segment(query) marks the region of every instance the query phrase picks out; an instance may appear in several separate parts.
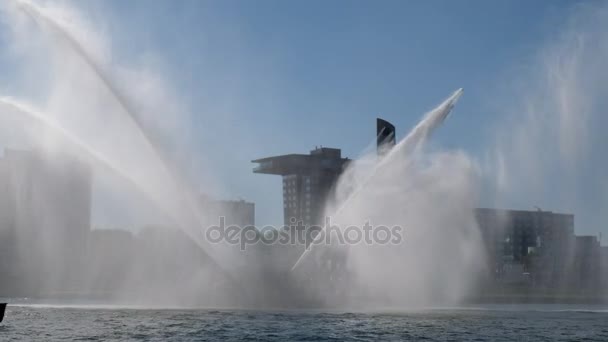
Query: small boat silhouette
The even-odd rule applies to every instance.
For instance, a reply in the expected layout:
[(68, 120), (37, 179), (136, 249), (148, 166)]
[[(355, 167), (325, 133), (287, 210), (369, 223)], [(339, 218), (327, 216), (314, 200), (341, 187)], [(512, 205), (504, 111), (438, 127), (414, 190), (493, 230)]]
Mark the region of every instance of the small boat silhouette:
[(0, 322), (2, 322), (4, 317), (5, 311), (7, 304), (8, 303), (0, 303)]

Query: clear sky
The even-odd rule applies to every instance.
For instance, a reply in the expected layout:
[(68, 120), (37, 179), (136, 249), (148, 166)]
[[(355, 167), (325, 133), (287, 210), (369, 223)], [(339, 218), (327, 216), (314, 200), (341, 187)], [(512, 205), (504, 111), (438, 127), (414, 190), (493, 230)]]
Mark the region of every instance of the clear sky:
[[(463, 87), (465, 92), (454, 113), (434, 137), (434, 144), (452, 149), (462, 149), (474, 156), (482, 154), (492, 128), (498, 121), (494, 99), (511, 80), (510, 76), (534, 57), (539, 46), (556, 35), (577, 2), (564, 0), (540, 1), (519, 0), (469, 1), (291, 1), (111, 0), (101, 1), (87, 0), (73, 3), (93, 18), (112, 39), (114, 58), (136, 64), (139, 59), (153, 59), (161, 69), (179, 97), (191, 109), (194, 152), (203, 155), (215, 177), (221, 180), (222, 187), (210, 191), (227, 198), (241, 197), (256, 202), (258, 224), (282, 222), (281, 183), (279, 177), (252, 174), (252, 159), (287, 153), (306, 153), (317, 145), (342, 148), (344, 156), (354, 157), (374, 138), (375, 118), (380, 116), (394, 123), (400, 137), (426, 112), (458, 88)], [(520, 207), (528, 208), (529, 203), (520, 203)]]

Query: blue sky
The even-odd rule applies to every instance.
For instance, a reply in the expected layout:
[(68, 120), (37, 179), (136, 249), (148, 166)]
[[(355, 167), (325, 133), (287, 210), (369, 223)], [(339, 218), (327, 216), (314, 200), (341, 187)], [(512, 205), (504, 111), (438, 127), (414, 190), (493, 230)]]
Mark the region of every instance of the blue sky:
[(434, 137), (434, 144), (451, 149), (462, 149), (475, 156), (482, 153), (492, 126), (499, 122), (493, 99), (512, 81), (510, 75), (529, 63), (541, 44), (557, 34), (576, 2), (563, 0), (543, 1), (506, 0), (482, 1), (213, 1), (88, 0), (74, 3), (94, 19), (112, 39), (114, 57), (128, 64), (152, 57), (180, 98), (191, 109), (192, 152), (202, 154), (223, 187), (209, 191), (226, 198), (240, 197), (256, 202), (259, 225), (282, 222), (281, 185), (279, 177), (252, 174), (251, 159), (286, 153), (306, 153), (317, 145), (342, 148), (344, 156), (354, 157), (374, 138), (375, 118), (381, 116), (396, 124), (400, 137), (426, 112), (458, 88), (463, 87), (465, 92), (454, 113)]

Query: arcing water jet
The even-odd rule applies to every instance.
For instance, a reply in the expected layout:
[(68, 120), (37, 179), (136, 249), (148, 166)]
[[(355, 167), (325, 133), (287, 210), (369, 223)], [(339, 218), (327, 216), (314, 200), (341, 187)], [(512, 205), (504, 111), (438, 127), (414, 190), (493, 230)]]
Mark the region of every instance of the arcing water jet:
[[(449, 97), (437, 107), (426, 114), (420, 122), (393, 148), (377, 163), (367, 177), (357, 185), (348, 197), (339, 204), (338, 208), (334, 211), (332, 216), (336, 216), (340, 214), (345, 207), (363, 191), (380, 171), (386, 167), (390, 167), (391, 162), (394, 161), (395, 157), (410, 153), (416, 148), (422, 145), (434, 130), (441, 125), (450, 113), (456, 103), (463, 93), (463, 89), (459, 88)], [(314, 247), (316, 243), (312, 242), (310, 249), (306, 249), (291, 268), (292, 271), (296, 269), (306, 256)]]
[[(32, 2), (24, 0), (15, 0), (18, 8), (34, 20), (39, 23), (43, 22), (65, 40), (81, 59), (93, 72), (135, 125), (137, 131), (147, 143), (158, 159), (158, 165), (162, 167), (167, 174), (167, 179), (171, 182), (183, 199), (199, 226), (204, 225), (201, 213), (201, 209), (195, 199), (197, 197), (191, 193), (190, 188), (181, 182), (177, 174), (177, 170), (173, 168), (164, 155), (161, 147), (156, 141), (144, 123), (125, 96), (121, 93), (101, 66), (83, 45), (79, 43), (77, 39), (54, 18)], [(200, 241), (196, 241), (200, 246), (211, 250), (211, 246), (202, 246)], [(192, 237), (192, 233), (187, 234)], [(209, 250), (205, 253), (210, 254)]]
[[(35, 120), (55, 132), (60, 134), (66, 141), (84, 152), (95, 161), (117, 174), (133, 185), (143, 194), (149, 199), (153, 201), (158, 208), (166, 213), (176, 224), (180, 224), (180, 218), (176, 216), (175, 212), (167, 209), (166, 205), (153, 193), (148, 190), (145, 184), (142, 184), (136, 177), (132, 177), (128, 172), (124, 170), (84, 141), (64, 128), (60, 123), (56, 121), (23, 103), (11, 98), (5, 97), (0, 98), (0, 104), (5, 106), (14, 111)], [(205, 251), (203, 251), (214, 265), (226, 275), (230, 276), (228, 273), (215, 258)], [(200, 245), (200, 239), (197, 239), (188, 229), (184, 229), (185, 233), (194, 241)]]

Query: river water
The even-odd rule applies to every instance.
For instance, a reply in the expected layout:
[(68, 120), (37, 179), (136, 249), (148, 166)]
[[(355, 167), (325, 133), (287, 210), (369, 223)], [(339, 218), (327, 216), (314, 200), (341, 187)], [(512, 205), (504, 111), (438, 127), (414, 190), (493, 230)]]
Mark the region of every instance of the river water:
[(4, 322), (0, 323), (0, 340), (49, 341), (77, 340), (84, 341), (232, 341), (255, 340), (289, 341), (393, 340), (458, 341), (608, 341), (608, 308), (591, 306), (538, 305), (510, 306), (505, 305), (477, 307), (366, 312), (276, 311), (121, 308), (98, 306), (14, 305), (8, 306)]

